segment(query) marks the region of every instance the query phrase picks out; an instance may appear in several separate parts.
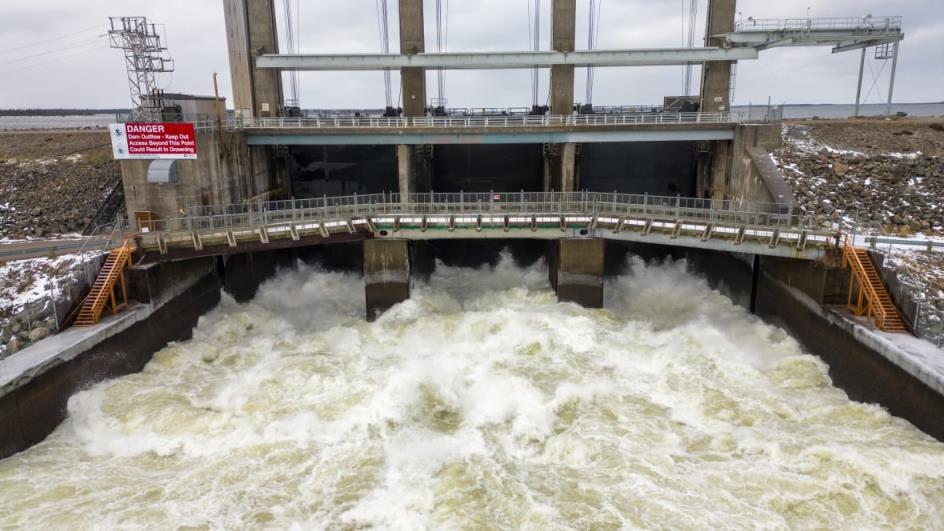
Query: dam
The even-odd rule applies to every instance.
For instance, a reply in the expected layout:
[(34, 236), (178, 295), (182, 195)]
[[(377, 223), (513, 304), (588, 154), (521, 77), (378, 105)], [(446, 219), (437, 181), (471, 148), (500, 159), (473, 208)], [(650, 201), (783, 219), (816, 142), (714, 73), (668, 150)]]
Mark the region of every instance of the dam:
[[(737, 21), (734, 0), (709, 0), (705, 46), (673, 49), (576, 50), (575, 0), (552, 0), (551, 51), (427, 53), (423, 1), (399, 0), (399, 54), (311, 54), (282, 50), (274, 0), (224, 0), (223, 7), (232, 82), (233, 111), (224, 113), (222, 99), (152, 92), (108, 134), (137, 134), (136, 127), (193, 126), (193, 157), (130, 156), (132, 138), (115, 141), (129, 226), (117, 236), (71, 327), (0, 361), (0, 527), (103, 528), (727, 528), (939, 528), (944, 494), (944, 380), (932, 360), (941, 350), (920, 337), (883, 277), (873, 241), (802, 208), (770, 156), (783, 142), (781, 110), (770, 105), (745, 111), (731, 109), (732, 67), (778, 47), (830, 47), (834, 53), (894, 46), (904, 37), (899, 17)], [(693, 63), (702, 66), (699, 95), (667, 99), (662, 107), (595, 109), (574, 101), (574, 68), (630, 68)], [(522, 109), (450, 110), (427, 95), (426, 70), (550, 69), (549, 105)], [(402, 100), (380, 112), (307, 113), (288, 96), (291, 71), (399, 70)], [(115, 32), (141, 27), (125, 18)]]

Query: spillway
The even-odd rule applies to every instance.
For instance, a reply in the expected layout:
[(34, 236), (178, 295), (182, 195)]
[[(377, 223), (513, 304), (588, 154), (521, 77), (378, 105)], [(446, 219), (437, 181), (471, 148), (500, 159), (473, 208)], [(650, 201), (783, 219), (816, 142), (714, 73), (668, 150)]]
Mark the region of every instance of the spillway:
[(326, 271), (302, 264), (265, 283), (252, 301), (241, 305), (228, 298), (200, 320), (192, 339), (160, 350), (142, 372), (94, 385), (69, 399), (69, 418), (44, 442), (0, 462), (0, 527), (69, 528), (289, 528), (570, 528), (944, 528), (944, 445), (876, 406), (853, 402), (831, 383), (824, 364), (778, 328), (767, 325), (687, 271), (684, 262), (645, 263), (631, 258), (622, 275), (607, 280), (605, 310), (556, 303), (541, 262), (521, 269), (506, 255), (496, 266), (472, 270), (442, 265), (404, 301), (370, 324), (364, 320), (363, 280), (356, 274)]

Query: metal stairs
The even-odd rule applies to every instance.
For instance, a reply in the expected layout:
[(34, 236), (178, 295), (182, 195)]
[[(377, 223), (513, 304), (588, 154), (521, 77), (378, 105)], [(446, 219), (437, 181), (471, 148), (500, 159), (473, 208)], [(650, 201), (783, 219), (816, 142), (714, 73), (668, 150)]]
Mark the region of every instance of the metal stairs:
[[(111, 250), (87, 296), (83, 302), (73, 326), (95, 326), (99, 321), (106, 306), (109, 302), (112, 314), (127, 307), (127, 292), (124, 274), (124, 270), (130, 259), (131, 254), (135, 248), (128, 237), (122, 246)], [(120, 282), (121, 288), (121, 295), (122, 301), (119, 305), (116, 299), (116, 287)]]
[(903, 333), (908, 331), (906, 325), (888, 291), (866, 249), (856, 248), (847, 241), (843, 249), (843, 266), (849, 266), (852, 272), (850, 283), (847, 305), (857, 316), (865, 315), (869, 318), (874, 318), (875, 325), (880, 330), (887, 332)]

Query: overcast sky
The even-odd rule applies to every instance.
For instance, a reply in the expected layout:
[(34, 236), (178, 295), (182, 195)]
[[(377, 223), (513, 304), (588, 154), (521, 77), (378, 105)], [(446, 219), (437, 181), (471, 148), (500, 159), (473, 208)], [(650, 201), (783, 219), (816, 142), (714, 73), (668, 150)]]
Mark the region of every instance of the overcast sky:
[[(167, 91), (213, 94), (212, 72), (220, 73), (221, 93), (229, 98), (230, 92), (222, 2), (218, 0), (0, 0), (0, 107), (121, 107), (130, 105), (122, 52), (109, 49), (103, 35), (108, 16), (143, 15), (164, 24), (177, 71), (160, 79)], [(800, 1), (740, 0), (737, 6), (744, 18), (805, 17), (808, 11), (814, 17), (880, 15), (903, 15), (906, 37), (901, 49), (895, 93), (895, 102), (944, 101), (944, 0), (812, 0)], [(829, 48), (783, 48), (762, 52), (760, 60), (739, 63), (734, 104), (781, 103), (847, 103), (854, 100), (859, 53), (831, 54)], [(300, 48), (302, 53), (378, 52), (380, 48), (375, 0), (300, 0)], [(529, 49), (529, 0), (450, 0), (447, 50), (452, 51), (520, 50)], [(603, 2), (597, 48), (679, 47), (683, 42), (683, 0), (597, 0)], [(597, 68), (592, 102), (597, 105), (652, 104), (683, 91), (683, 67)], [(530, 73), (524, 70), (454, 71), (447, 73), (446, 96), (450, 107), (489, 107), (528, 106), (531, 102)], [(384, 103), (382, 72), (331, 73), (301, 73), (301, 104), (307, 108), (383, 107)], [(879, 102), (887, 93), (890, 61), (868, 61), (863, 92), (869, 94), (867, 102)], [(588, 0), (578, 0), (577, 48), (587, 48)], [(426, 50), (435, 51), (435, 0), (426, 0)], [(398, 50), (396, 0), (389, 0), (391, 51)], [(542, 49), (549, 49), (549, 0), (542, 0)], [(585, 101), (585, 72), (578, 68), (575, 100)], [(706, 0), (701, 0), (697, 42), (702, 40)], [(436, 97), (435, 74), (429, 73), (428, 97)], [(541, 98), (547, 99), (547, 71), (541, 73)], [(397, 74), (393, 74), (393, 99), (399, 95)], [(880, 76), (873, 88), (872, 74)], [(283, 0), (276, 0), (279, 14)]]

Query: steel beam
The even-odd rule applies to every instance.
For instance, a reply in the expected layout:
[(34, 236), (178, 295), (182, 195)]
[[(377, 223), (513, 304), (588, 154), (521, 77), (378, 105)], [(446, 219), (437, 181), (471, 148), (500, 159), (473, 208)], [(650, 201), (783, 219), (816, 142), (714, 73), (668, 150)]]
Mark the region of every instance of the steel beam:
[(620, 50), (581, 50), (569, 52), (544, 51), (530, 52), (430, 53), (406, 54), (263, 54), (256, 59), (256, 68), (317, 71), (363, 70), (377, 70), (415, 67), (453, 69), (518, 69), (559, 65), (608, 67), (633, 66), (681, 65), (709, 61), (729, 61), (757, 59), (758, 51), (753, 48), (707, 48), (634, 49)]

